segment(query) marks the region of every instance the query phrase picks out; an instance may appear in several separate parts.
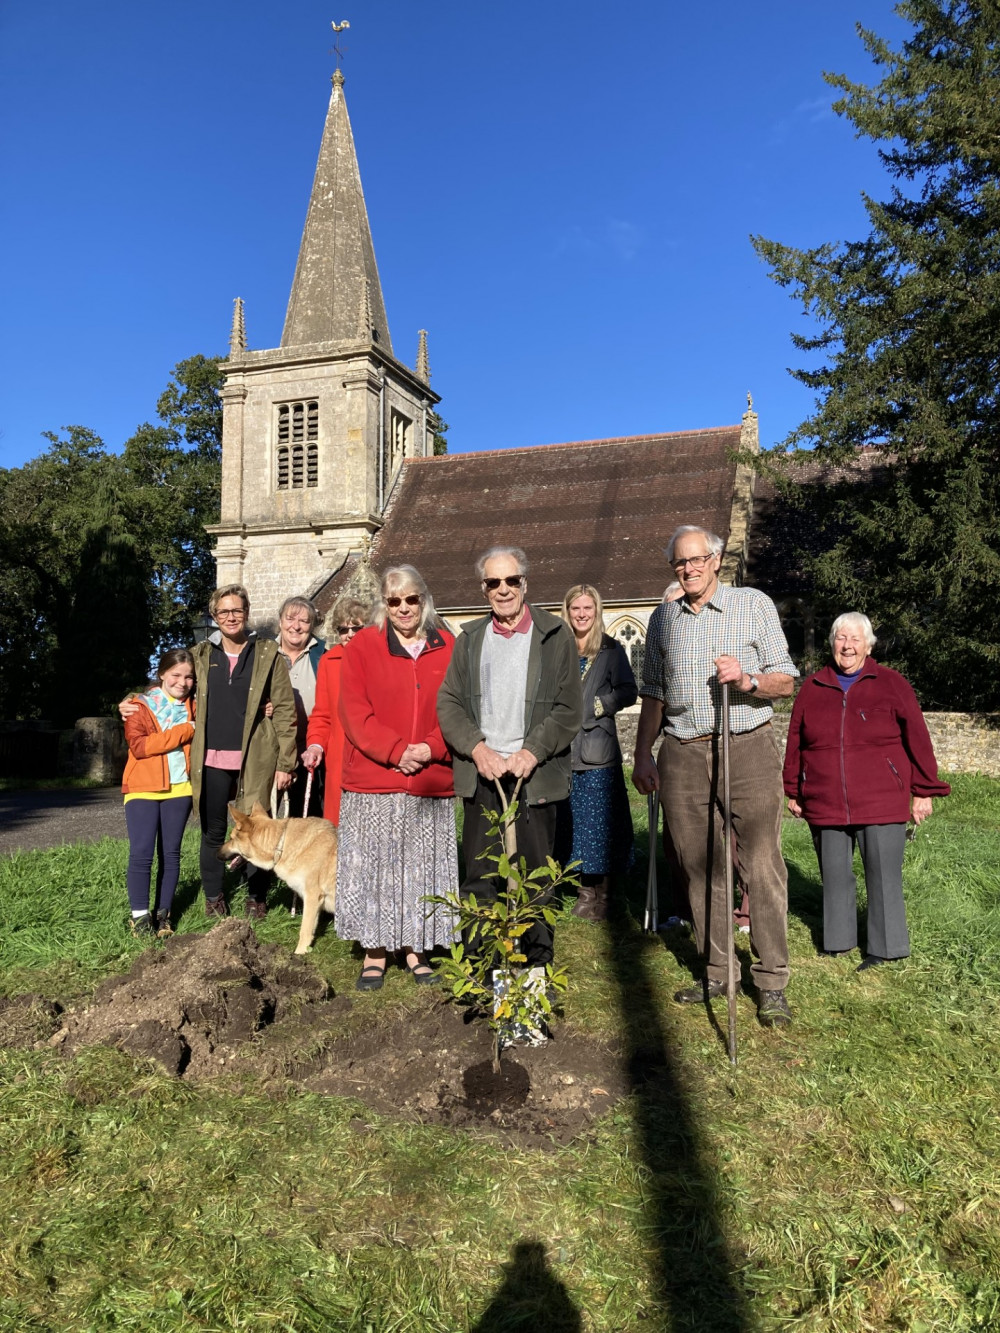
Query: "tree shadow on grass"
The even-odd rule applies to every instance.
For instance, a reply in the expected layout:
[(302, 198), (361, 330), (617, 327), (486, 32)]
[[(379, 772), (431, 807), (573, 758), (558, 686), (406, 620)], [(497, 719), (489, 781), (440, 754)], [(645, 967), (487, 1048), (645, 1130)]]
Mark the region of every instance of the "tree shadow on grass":
[(504, 1266), (503, 1282), (478, 1322), (473, 1326), (471, 1333), (568, 1333), (582, 1333), (581, 1318), (564, 1285), (549, 1269), (543, 1244), (535, 1240), (523, 1240), (514, 1245), (510, 1262)]
[[(648, 1204), (644, 1225), (654, 1257), (650, 1275), (655, 1305), (644, 1312), (643, 1327), (670, 1333), (748, 1333), (755, 1327), (721, 1225), (716, 1187), (711, 1168), (704, 1160), (697, 1121), (698, 1109), (691, 1101), (669, 1041), (650, 973), (650, 961), (665, 944), (656, 936), (639, 933), (623, 895), (614, 895), (608, 926), (608, 961), (617, 987), (629, 1082), (634, 1098), (637, 1148), (649, 1175)], [(693, 943), (676, 938), (677, 955), (687, 964), (693, 958)], [(716, 1025), (720, 1040), (720, 1059), (725, 1059), (725, 1038)]]

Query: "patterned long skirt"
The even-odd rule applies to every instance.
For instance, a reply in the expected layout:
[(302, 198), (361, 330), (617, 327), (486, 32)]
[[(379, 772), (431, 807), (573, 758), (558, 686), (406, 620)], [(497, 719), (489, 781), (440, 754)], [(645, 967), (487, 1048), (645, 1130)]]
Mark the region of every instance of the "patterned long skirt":
[(634, 856), (632, 819), (621, 765), (573, 772), (570, 802), (572, 814), (572, 860), (583, 861), (579, 873), (599, 876), (625, 872), (631, 867)]
[(412, 949), (418, 952), (450, 944), (456, 936), (456, 916), (449, 909), (425, 902), (427, 895), (458, 892), (458, 873), (454, 799), (421, 797), (405, 793), (373, 794), (343, 792), (340, 815), (335, 930), (340, 939), (357, 941), (366, 948)]

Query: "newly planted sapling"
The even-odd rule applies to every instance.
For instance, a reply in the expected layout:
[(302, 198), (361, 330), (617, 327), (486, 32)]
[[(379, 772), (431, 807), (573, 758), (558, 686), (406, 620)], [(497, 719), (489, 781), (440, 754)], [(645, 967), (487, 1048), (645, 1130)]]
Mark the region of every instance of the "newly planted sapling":
[(552, 965), (528, 967), (522, 943), (524, 935), (540, 920), (554, 927), (556, 915), (551, 903), (556, 891), (565, 885), (579, 887), (577, 878), (549, 856), (546, 865), (528, 872), (525, 859), (516, 857), (513, 823), (517, 808), (516, 796), (499, 812), (483, 809), (490, 826), (489, 845), (480, 859), (494, 863), (496, 877), (505, 880), (505, 890), (492, 902), (481, 902), (472, 894), (464, 898), (454, 894), (429, 897), (428, 902), (445, 905), (457, 913), (462, 941), (452, 944), (449, 956), (437, 961), (439, 976), (455, 998), (472, 1001), (485, 1012), (493, 1038), (493, 1069), (499, 1074), (502, 1050), (517, 1039), (532, 1043), (544, 1040), (544, 1023), (552, 1011), (554, 996), (566, 990), (567, 970)]

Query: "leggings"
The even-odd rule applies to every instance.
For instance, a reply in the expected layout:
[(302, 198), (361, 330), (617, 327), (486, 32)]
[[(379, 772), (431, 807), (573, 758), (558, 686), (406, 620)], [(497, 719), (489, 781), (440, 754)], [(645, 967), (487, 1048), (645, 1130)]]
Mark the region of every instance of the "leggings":
[[(216, 854), (226, 840), (229, 820), (228, 803), (235, 798), (239, 775), (237, 770), (218, 769), (207, 766), (203, 767), (200, 809), (202, 836), (200, 851), (200, 870), (206, 900), (214, 900), (223, 893), (225, 866)], [(272, 876), (270, 871), (258, 869), (248, 863), (246, 870), (247, 893), (250, 899), (265, 900)]]
[(138, 798), (128, 801), (124, 808), (130, 845), (126, 884), (132, 911), (150, 911), (150, 882), (154, 852), (158, 852), (158, 862), (153, 910), (169, 915), (179, 875), (181, 841), (192, 804), (190, 795), (159, 800)]

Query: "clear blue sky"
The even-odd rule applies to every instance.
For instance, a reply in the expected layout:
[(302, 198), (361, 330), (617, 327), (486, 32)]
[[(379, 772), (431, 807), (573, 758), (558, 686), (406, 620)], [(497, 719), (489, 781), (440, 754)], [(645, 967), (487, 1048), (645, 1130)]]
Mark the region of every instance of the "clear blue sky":
[(778, 441), (809, 411), (810, 397), (785, 371), (798, 361), (788, 333), (806, 327), (793, 301), (769, 280), (747, 237), (756, 232), (802, 246), (863, 233), (862, 189), (882, 197), (888, 188), (874, 149), (831, 112), (824, 68), (869, 80), (873, 71), (853, 27), (857, 20), (897, 42), (906, 31), (887, 0), (708, 0), (696, 5), (659, 0), (546, 0), (527, 9), (447, 0), (337, 0), (338, 10), (318, 1), (176, 0), (166, 7), (111, 0), (92, 6), (50, 0), (0, 9), (0, 113), (7, 132), (0, 152), (3, 319), (0, 466), (16, 466), (44, 448), (41, 431), (84, 424), (117, 448), (154, 409), (172, 366), (187, 355), (225, 353), (234, 296), (245, 298), (250, 346), (278, 345), (334, 67), (330, 20), (347, 17), (346, 90), (396, 355), (413, 365), (419, 327), (428, 328), (433, 379), (456, 451), (701, 427), (737, 421), (752, 388), (765, 444)]

